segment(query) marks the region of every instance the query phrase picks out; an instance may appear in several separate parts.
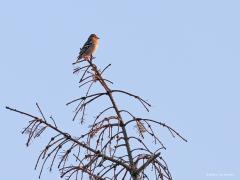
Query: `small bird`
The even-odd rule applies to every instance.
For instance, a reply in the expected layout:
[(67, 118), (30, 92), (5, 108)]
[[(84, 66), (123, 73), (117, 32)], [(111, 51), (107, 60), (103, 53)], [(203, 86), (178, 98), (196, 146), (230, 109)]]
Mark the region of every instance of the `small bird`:
[(92, 56), (95, 52), (98, 46), (98, 42), (99, 38), (96, 34), (91, 34), (88, 39), (80, 50), (79, 55), (77, 59), (77, 61), (82, 60), (80, 59), (88, 60), (88, 61), (92, 59), (93, 56)]

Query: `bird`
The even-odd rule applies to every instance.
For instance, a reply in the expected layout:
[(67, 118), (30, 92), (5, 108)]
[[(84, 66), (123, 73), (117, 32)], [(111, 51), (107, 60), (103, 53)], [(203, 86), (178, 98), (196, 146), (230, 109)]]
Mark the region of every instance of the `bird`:
[(80, 47), (79, 57), (78, 55), (77, 61), (81, 60), (82, 59), (90, 61), (93, 57), (93, 55), (98, 47), (99, 42), (97, 41), (99, 41), (99, 37), (95, 34), (91, 34), (88, 39), (85, 43), (81, 49)]

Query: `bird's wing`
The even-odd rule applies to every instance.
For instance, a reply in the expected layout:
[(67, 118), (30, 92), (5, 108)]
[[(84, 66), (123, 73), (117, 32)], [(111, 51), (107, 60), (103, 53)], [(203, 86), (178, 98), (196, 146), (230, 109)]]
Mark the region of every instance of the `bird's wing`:
[(82, 58), (82, 56), (88, 49), (88, 48), (92, 46), (93, 42), (89, 39), (88, 39), (80, 50), (78, 58), (78, 60)]

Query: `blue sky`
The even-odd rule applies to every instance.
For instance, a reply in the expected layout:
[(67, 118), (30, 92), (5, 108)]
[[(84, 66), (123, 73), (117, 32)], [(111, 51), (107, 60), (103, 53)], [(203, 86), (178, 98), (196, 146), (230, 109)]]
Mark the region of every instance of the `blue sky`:
[[(38, 179), (38, 172), (33, 170), (37, 156), (44, 143), (44, 136), (29, 148), (24, 147), (25, 139), (20, 133), (26, 122), (23, 117), (5, 110), (6, 104), (33, 113), (37, 113), (35, 102), (39, 103), (46, 114), (55, 116), (59, 124), (67, 128), (71, 129), (72, 108), (66, 107), (65, 103), (80, 94), (77, 85), (78, 78), (72, 75), (72, 63), (78, 55), (79, 49), (90, 34), (95, 32), (100, 38), (100, 45), (96, 55), (97, 65), (102, 66), (112, 63), (112, 68), (105, 74), (115, 83), (114, 87), (124, 89), (139, 95), (148, 100), (153, 106), (149, 114), (144, 112), (133, 104), (129, 104), (130, 109), (138, 110), (139, 115), (165, 122), (175, 128), (188, 139), (188, 144), (177, 139), (172, 139), (170, 134), (163, 137), (168, 150), (163, 154), (174, 177), (177, 180), (213, 180), (217, 179), (236, 180), (240, 178), (240, 146), (239, 141), (240, 133), (239, 129), (240, 125), (240, 87), (239, 83), (240, 71), (240, 27), (239, 23), (240, 11), (240, 2), (236, 0), (178, 0), (169, 1), (155, 0), (148, 1), (124, 0), (116, 2), (105, 0), (100, 1), (58, 0), (46, 1), (11, 0), (0, 2), (0, 19), (1, 25), (0, 32), (1, 64), (0, 76), (2, 84), (0, 98), (1, 107), (0, 111), (2, 123), (0, 127), (1, 144), (0, 157), (0, 179)], [(58, 179), (58, 174), (45, 172), (42, 180)], [(120, 100), (120, 104), (125, 102)]]

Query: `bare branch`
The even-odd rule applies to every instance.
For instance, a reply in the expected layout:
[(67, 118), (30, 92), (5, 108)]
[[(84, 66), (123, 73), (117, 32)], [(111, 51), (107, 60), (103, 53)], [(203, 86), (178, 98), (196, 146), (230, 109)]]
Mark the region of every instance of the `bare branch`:
[(12, 108), (8, 107), (6, 107), (7, 109), (18, 113), (23, 114), (30, 117), (33, 117), (38, 121), (57, 132), (65, 137), (69, 140), (90, 151), (97, 155), (99, 157), (101, 157), (105, 159), (118, 164), (129, 170), (130, 170), (130, 168), (129, 166), (125, 164), (120, 161), (114, 159), (101, 153), (100, 151), (97, 151), (88, 146), (84, 143), (80, 142), (76, 139), (75, 139), (70, 135), (69, 134), (64, 132), (52, 125), (48, 123), (41, 119), (37, 118), (37, 117)]
[(162, 153), (158, 152), (160, 153), (154, 154), (146, 161), (148, 162), (146, 162), (139, 168), (138, 168), (136, 173), (138, 174), (142, 172), (140, 171), (142, 171), (151, 163)]
[[(32, 118), (22, 132), (23, 134), (27, 134), (27, 147), (36, 138), (42, 135), (47, 129), (52, 130), (53, 134), (47, 142), (38, 157), (35, 168), (40, 168), (39, 179), (43, 173), (45, 165), (50, 163), (49, 172), (55, 167), (59, 169), (60, 175), (68, 180), (75, 178), (75, 180), (84, 179), (86, 175), (90, 180), (121, 179), (130, 179), (134, 180), (147, 179), (151, 179), (172, 180), (167, 164), (160, 155), (162, 150), (166, 149), (159, 137), (159, 135), (154, 126), (161, 126), (168, 129), (173, 137), (178, 137), (187, 142), (187, 140), (175, 130), (164, 123), (136, 116), (126, 108), (120, 109), (114, 95), (124, 94), (123, 98), (130, 98), (140, 102), (143, 107), (148, 111), (151, 106), (146, 100), (136, 95), (122, 90), (116, 89), (112, 90), (110, 86), (114, 83), (103, 76), (104, 72), (112, 65), (108, 64), (102, 71), (93, 63), (94, 57), (89, 60), (78, 60), (72, 64), (80, 66), (74, 68), (73, 73), (80, 75), (79, 87), (85, 90), (81, 96), (70, 101), (66, 105), (75, 105), (73, 120), (79, 117), (81, 124), (81, 134), (77, 137), (73, 136), (72, 133), (66, 132), (58, 127), (56, 121), (50, 116), (51, 121), (47, 121), (39, 105), (36, 103), (38, 111), (40, 112), (40, 117), (6, 106), (6, 109), (23, 115)], [(95, 105), (94, 110), (99, 109), (94, 118), (93, 112), (90, 114), (93, 119), (89, 118), (87, 112), (89, 105)], [(149, 147), (149, 142), (147, 142), (145, 137), (150, 137), (153, 141), (153, 146)], [(100, 85), (101, 91), (99, 92), (92, 88)], [(136, 128), (138, 133), (132, 133), (131, 127)], [(85, 118), (88, 119), (87, 125), (84, 125)]]

